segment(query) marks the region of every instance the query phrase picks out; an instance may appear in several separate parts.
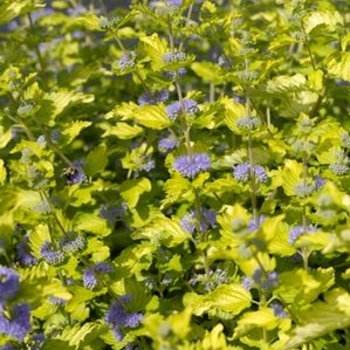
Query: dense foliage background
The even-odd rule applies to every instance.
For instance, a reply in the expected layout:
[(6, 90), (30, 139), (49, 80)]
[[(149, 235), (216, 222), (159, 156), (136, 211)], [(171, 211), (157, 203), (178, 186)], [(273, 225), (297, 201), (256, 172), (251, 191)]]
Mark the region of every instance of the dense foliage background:
[(2, 0), (0, 4), (0, 192), (0, 349), (72, 349), (249, 350), (338, 350), (350, 348), (350, 216), (349, 100), (350, 86), (350, 5), (349, 1), (311, 0), (236, 0), (198, 1), (192, 0), (128, 1), (24, 0)]

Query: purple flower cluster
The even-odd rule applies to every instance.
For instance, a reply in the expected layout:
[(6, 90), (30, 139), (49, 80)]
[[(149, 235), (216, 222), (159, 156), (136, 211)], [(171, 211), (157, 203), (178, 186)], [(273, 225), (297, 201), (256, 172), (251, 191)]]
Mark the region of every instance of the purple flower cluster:
[(17, 244), (17, 258), (21, 266), (24, 267), (32, 266), (37, 264), (38, 260), (31, 254), (29, 244), (28, 245), (29, 240), (28, 236), (24, 236), (21, 241)]
[(279, 279), (278, 273), (274, 271), (272, 272), (264, 273), (264, 272), (261, 268), (257, 268), (253, 273), (252, 278), (252, 280), (264, 290), (270, 290), (277, 287)]
[(296, 226), (292, 228), (289, 232), (289, 238), (288, 240), (289, 244), (293, 244), (300, 236), (308, 232), (316, 232), (317, 230), (317, 228), (311, 225), (308, 226), (304, 228), (303, 226)]
[(50, 295), (49, 300), (50, 302), (55, 305), (59, 306), (63, 306), (67, 304), (68, 300), (63, 298), (51, 296)]
[(262, 224), (266, 219), (266, 217), (262, 215), (261, 215), (256, 219), (258, 220), (254, 220), (254, 218), (253, 218), (249, 221), (248, 228), (250, 232), (258, 230)]
[(253, 288), (254, 284), (254, 282), (252, 278), (248, 276), (245, 276), (242, 280), (242, 282), (241, 283), (244, 288), (248, 291), (249, 291)]
[(16, 271), (10, 268), (4, 267), (0, 267), (0, 303), (5, 300), (13, 298), (17, 293), (19, 289), (19, 276), (16, 272)]
[(68, 234), (62, 237), (59, 243), (60, 247), (61, 248), (63, 252), (68, 253), (73, 253), (73, 254), (81, 250), (85, 247), (85, 240), (83, 236), (75, 236), (70, 233), (68, 233)]
[(14, 305), (10, 311), (10, 318), (6, 317), (4, 311), (2, 304), (0, 307), (0, 334), (6, 335), (14, 338), (18, 340), (18, 341), (22, 341), (29, 331), (31, 327), (30, 320), (30, 312), (29, 305), (25, 303), (20, 303)]
[(128, 68), (130, 68), (134, 66), (135, 64), (136, 55), (135, 52), (129, 52), (131, 53), (127, 53), (122, 56), (119, 61), (119, 69), (124, 70)]
[(158, 143), (158, 148), (160, 151), (166, 153), (164, 152), (170, 151), (177, 147), (179, 144), (179, 142), (173, 134), (169, 134), (169, 135), (160, 139)]
[(140, 106), (147, 105), (159, 104), (159, 103), (167, 101), (169, 97), (169, 92), (166, 90), (161, 90), (157, 92), (153, 92), (149, 93), (149, 92), (144, 93), (139, 97), (138, 102), (138, 103)]
[(236, 124), (239, 129), (246, 130), (253, 130), (259, 127), (260, 125), (260, 120), (256, 117), (240, 117), (236, 122)]
[(198, 173), (206, 171), (210, 169), (211, 164), (210, 157), (205, 153), (197, 153), (190, 156), (180, 156), (175, 159), (174, 164), (174, 169), (180, 173), (184, 176), (190, 178), (194, 178)]
[(285, 311), (282, 304), (279, 302), (275, 301), (271, 303), (270, 306), (273, 311), (274, 315), (280, 319), (283, 319), (288, 317), (289, 316), (288, 312)]
[[(216, 213), (212, 210), (204, 208), (201, 209), (200, 218), (201, 223), (200, 221), (199, 227), (198, 227), (201, 233), (208, 231), (208, 229), (213, 228), (216, 226)], [(190, 213), (184, 216), (181, 220), (181, 225), (182, 229), (190, 234), (193, 234), (197, 227), (198, 219), (199, 215), (197, 215), (196, 211), (191, 211)]]
[(107, 204), (102, 204), (102, 206), (100, 208), (99, 213), (100, 217), (101, 217), (107, 220), (109, 224), (113, 225), (117, 220), (117, 219), (122, 217), (124, 214), (126, 210), (126, 208), (122, 207), (118, 207)]
[[(250, 164), (248, 163), (242, 163), (235, 166), (233, 171), (233, 175), (234, 177), (237, 181), (248, 182), (248, 181), (250, 177)], [(255, 177), (258, 181), (263, 183), (268, 181), (268, 176), (265, 170), (262, 166), (258, 165), (254, 165), (253, 168), (253, 172)]]
[(5, 306), (7, 301), (15, 297), (19, 290), (19, 276), (13, 269), (1, 266), (0, 269), (0, 334), (15, 338), (19, 341), (22, 341), (30, 329), (30, 312), (28, 304), (25, 303), (15, 304), (12, 308), (5, 311)]
[(169, 52), (163, 55), (163, 62), (168, 63), (181, 62), (186, 61), (187, 57), (187, 55), (183, 52)]
[(218, 268), (214, 270), (210, 270), (209, 275), (209, 279), (206, 274), (194, 274), (192, 278), (191, 278), (189, 282), (193, 287), (197, 284), (201, 284), (204, 286), (204, 290), (207, 292), (213, 291), (217, 286), (224, 284), (229, 282), (228, 273), (227, 271), (220, 268)]
[(142, 162), (139, 167), (139, 170), (142, 171), (150, 172), (151, 170), (155, 168), (156, 164), (155, 165), (155, 161), (152, 157), (148, 156), (142, 160)]
[(97, 284), (98, 280), (98, 274), (107, 274), (112, 272), (113, 271), (113, 267), (109, 264), (105, 262), (100, 262), (89, 268), (85, 268), (83, 275), (83, 283), (86, 288), (90, 289), (94, 289)]
[(176, 7), (180, 7), (182, 4), (182, 0), (168, 0), (168, 2), (169, 6)]
[(50, 140), (54, 143), (58, 143), (62, 136), (61, 132), (58, 128), (52, 130), (50, 136)]
[(334, 163), (329, 165), (329, 168), (335, 175), (340, 176), (348, 174), (350, 170), (349, 166), (347, 164), (339, 163)]
[(63, 263), (65, 259), (65, 255), (63, 251), (61, 250), (57, 250), (53, 249), (53, 246), (51, 242), (45, 241), (41, 247), (40, 252), (45, 261), (49, 264), (55, 266)]
[(323, 178), (317, 175), (315, 176), (314, 177), (315, 185), (315, 189), (316, 191), (323, 187), (326, 182)]
[(124, 295), (126, 296), (121, 297), (114, 303), (110, 307), (106, 314), (105, 318), (106, 322), (112, 327), (114, 335), (120, 342), (124, 337), (122, 331), (126, 328), (136, 328), (141, 322), (143, 318), (143, 314), (134, 312), (129, 312), (126, 307), (126, 304), (131, 300), (129, 295)]
[(195, 114), (198, 110), (197, 102), (191, 99), (183, 99), (182, 102), (176, 101), (166, 107), (166, 113), (169, 118), (173, 121), (177, 119), (181, 112), (185, 112), (186, 114), (191, 115)]
[(186, 68), (182, 67), (180, 67), (177, 71), (169, 70), (164, 71), (164, 76), (166, 79), (173, 80), (178, 77), (179, 78), (180, 78), (186, 75), (187, 71)]
[(302, 181), (295, 183), (294, 190), (295, 194), (299, 197), (302, 198), (306, 197), (313, 193), (315, 189), (315, 185), (310, 183), (306, 183)]

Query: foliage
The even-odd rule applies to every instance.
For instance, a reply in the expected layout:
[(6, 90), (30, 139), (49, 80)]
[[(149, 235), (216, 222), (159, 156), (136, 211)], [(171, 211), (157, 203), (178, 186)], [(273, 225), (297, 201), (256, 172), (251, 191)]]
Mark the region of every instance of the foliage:
[(83, 349), (236, 350), (349, 349), (350, 316), (350, 194), (350, 129), (348, 97), (350, 92), (350, 5), (348, 1), (186, 0), (132, 1), (129, 7), (107, 6), (101, 1), (88, 4), (82, 1), (3, 0), (0, 6), (1, 41), (0, 68), (0, 234), (0, 349)]

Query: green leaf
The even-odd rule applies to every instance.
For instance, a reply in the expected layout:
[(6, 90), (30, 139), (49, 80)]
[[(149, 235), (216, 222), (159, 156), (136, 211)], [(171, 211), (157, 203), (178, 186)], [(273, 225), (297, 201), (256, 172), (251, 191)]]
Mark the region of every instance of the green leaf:
[(302, 269), (283, 272), (280, 276), (280, 284), (276, 291), (281, 296), (285, 302), (292, 303), (295, 308), (299, 309), (309, 305), (312, 302), (316, 300), (321, 293), (323, 293), (334, 284), (334, 270), (331, 268), (325, 269), (319, 268), (311, 273), (309, 273)]
[(157, 71), (164, 67), (165, 65), (163, 58), (164, 54), (167, 52), (166, 46), (166, 42), (163, 40), (159, 38), (158, 34), (154, 33), (156, 34), (154, 34), (150, 36), (145, 36), (140, 38), (140, 42), (142, 43), (142, 49), (146, 55), (148, 55), (151, 60), (151, 64), (152, 70)]
[(39, 9), (45, 6), (40, 4), (35, 4), (30, 0), (14, 1), (10, 1), (2, 0), (3, 2), (0, 6), (0, 25), (8, 23), (15, 18), (21, 15), (29, 12), (35, 9)]
[(162, 202), (161, 209), (176, 202), (180, 200), (185, 200), (190, 201), (194, 198), (194, 194), (190, 187), (192, 187), (191, 182), (187, 179), (181, 176), (177, 176), (169, 179), (165, 182), (164, 189), (166, 194), (166, 198)]
[(267, 86), (267, 90), (269, 93), (276, 94), (274, 93), (299, 92), (305, 90), (306, 90), (306, 86), (307, 82), (306, 78), (301, 74), (297, 74), (293, 76), (279, 76), (268, 82)]
[(64, 137), (64, 143), (67, 144), (71, 143), (80, 133), (82, 130), (90, 126), (93, 123), (86, 121), (74, 121), (65, 126), (63, 130), (62, 129), (62, 134)]
[(229, 285), (222, 285), (218, 286), (215, 290), (207, 295), (197, 295), (193, 294), (186, 297), (186, 303), (193, 308), (193, 312), (196, 316), (200, 316), (207, 313), (213, 309), (226, 312), (233, 316), (238, 315), (241, 311), (250, 306), (251, 302), (251, 296), (249, 292), (240, 285), (236, 284), (231, 284)]
[(136, 125), (131, 125), (127, 123), (123, 122), (119, 122), (114, 126), (109, 126), (105, 133), (101, 136), (103, 137), (112, 136), (116, 136), (121, 139), (131, 139), (139, 135), (143, 132), (143, 130), (140, 126)]
[(130, 208), (132, 208), (136, 207), (140, 197), (143, 193), (151, 191), (151, 182), (146, 178), (139, 178), (137, 179), (127, 180), (122, 183), (120, 187), (120, 194), (122, 197), (127, 203)]
[(168, 218), (160, 215), (154, 219), (153, 219), (151, 223), (131, 234), (132, 239), (147, 239), (152, 242), (155, 238), (156, 242), (158, 240), (164, 245), (168, 247), (176, 246), (180, 244), (189, 238), (188, 234), (182, 230), (178, 222), (173, 219)]
[(291, 160), (285, 160), (285, 165), (282, 172), (282, 186), (286, 195), (291, 196), (295, 195), (295, 185), (300, 181), (302, 172), (302, 164), (298, 163), (297, 161)]
[(159, 106), (146, 105), (135, 110), (134, 119), (139, 123), (144, 126), (157, 130), (162, 130), (171, 126), (172, 122), (167, 116), (163, 107)]
[(342, 52), (340, 53), (336, 52), (326, 59), (325, 61), (327, 69), (327, 73), (345, 81), (350, 81), (350, 53), (346, 52)]
[[(61, 90), (62, 91), (53, 92), (45, 95), (40, 102), (40, 108), (36, 114), (36, 118), (38, 118), (41, 122), (46, 123), (50, 123), (50, 125), (54, 125), (53, 120), (60, 114), (68, 107), (80, 103), (91, 103), (94, 99), (94, 95), (86, 95), (80, 92)], [(84, 122), (87, 123), (91, 124), (91, 122)]]
[(282, 350), (292, 350), (297, 348), (303, 344), (305, 344), (324, 335), (329, 334), (337, 329), (347, 329), (350, 325), (350, 311), (349, 306), (350, 298), (349, 294), (339, 289), (337, 289), (325, 294), (326, 303), (319, 301), (306, 310), (298, 313), (298, 317), (300, 318), (301, 325), (296, 327), (292, 335), (288, 340)]
[(213, 83), (218, 84), (222, 83), (223, 79), (220, 74), (221, 70), (219, 66), (216, 64), (209, 62), (201, 61), (203, 62), (195, 62), (191, 64), (191, 68), (196, 74), (198, 76), (206, 83)]
[[(114, 261), (118, 268), (117, 274), (118, 278), (125, 278), (133, 276), (143, 270), (147, 270), (152, 263), (153, 258), (152, 255), (155, 251), (156, 247), (152, 246), (147, 242), (134, 246), (130, 246), (124, 249)], [(116, 290), (114, 289), (116, 293), (122, 295), (125, 290)]]
[(0, 185), (3, 185), (5, 183), (6, 179), (7, 173), (6, 169), (4, 165), (4, 162), (1, 158), (0, 160)]
[(73, 224), (74, 230), (97, 234), (98, 235), (104, 237), (111, 233), (111, 229), (108, 225), (105, 219), (99, 216), (94, 213), (78, 212), (73, 219)]
[(238, 321), (238, 323), (235, 329), (233, 337), (236, 339), (241, 337), (249, 332), (255, 328), (264, 328), (267, 330), (271, 330), (277, 327), (280, 321), (274, 316), (272, 308), (261, 307), (258, 311), (248, 312), (243, 315)]
[(322, 25), (326, 26), (328, 30), (333, 31), (337, 29), (338, 25), (343, 25), (343, 18), (341, 14), (339, 12), (335, 11), (312, 11), (309, 16), (305, 19), (304, 26), (305, 32), (309, 34), (309, 33), (317, 27)]
[(203, 350), (224, 350), (228, 349), (227, 346), (225, 334), (223, 332), (224, 328), (222, 324), (217, 324), (212, 330), (209, 334), (207, 331), (206, 334), (200, 345), (200, 349)]
[(84, 166), (84, 170), (88, 176), (92, 176), (98, 173), (102, 172), (108, 163), (107, 152), (107, 148), (105, 144), (100, 144), (88, 154), (86, 158), (86, 163)]
[(160, 105), (148, 105), (140, 106), (132, 102), (128, 103), (124, 103), (120, 106), (116, 107), (113, 111), (108, 113), (106, 117), (111, 118), (114, 114), (122, 116), (126, 120), (130, 120), (135, 121), (144, 126), (157, 130), (161, 130), (171, 126), (172, 122), (166, 115), (164, 106)]

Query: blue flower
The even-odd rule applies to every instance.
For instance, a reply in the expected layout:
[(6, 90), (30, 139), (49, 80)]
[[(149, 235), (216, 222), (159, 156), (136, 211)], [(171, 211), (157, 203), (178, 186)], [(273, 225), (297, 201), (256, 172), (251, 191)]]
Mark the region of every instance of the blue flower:
[(4, 267), (0, 267), (0, 301), (13, 298), (17, 293), (19, 289), (19, 276), (16, 272), (16, 271), (10, 268)]
[(55, 128), (57, 129), (53, 129), (50, 135), (50, 140), (54, 143), (60, 142), (59, 141), (62, 136), (62, 135), (59, 129)]
[(148, 156), (143, 159), (142, 164), (140, 164), (139, 170), (143, 170), (144, 171), (149, 172), (153, 169), (155, 168), (156, 164), (154, 159)]
[(50, 302), (55, 305), (62, 306), (66, 305), (68, 301), (68, 300), (63, 298), (50, 296), (49, 299)]
[(123, 339), (123, 334), (122, 330), (125, 328), (134, 328), (138, 327), (141, 322), (143, 318), (143, 314), (134, 312), (129, 312), (124, 305), (130, 301), (130, 295), (126, 295), (121, 297), (118, 301), (113, 303), (108, 310), (105, 317), (106, 322), (111, 326), (115, 335), (117, 339)]
[(41, 247), (40, 252), (45, 261), (50, 264), (55, 266), (60, 264), (64, 262), (65, 258), (65, 257), (64, 253), (60, 250), (54, 250), (51, 242), (45, 241)]
[(177, 147), (179, 144), (178, 140), (177, 140), (173, 134), (169, 134), (169, 135), (165, 137), (160, 139), (158, 143), (158, 148), (161, 152), (165, 152), (170, 151)]
[[(205, 232), (210, 228), (214, 228), (216, 224), (216, 213), (212, 210), (204, 208), (202, 208), (200, 218), (201, 216), (201, 222), (199, 226), (200, 231), (201, 233)], [(198, 214), (197, 216), (196, 211), (191, 211), (190, 213), (184, 216), (181, 220), (181, 225), (182, 229), (192, 235), (197, 227)]]
[(272, 309), (275, 316), (281, 319), (287, 318), (289, 315), (284, 309), (282, 304), (281, 306), (281, 303), (275, 301), (270, 304), (271, 309)]
[(253, 130), (259, 127), (260, 125), (260, 120), (256, 117), (240, 117), (236, 122), (236, 124), (239, 129), (248, 130)]
[(122, 56), (119, 61), (119, 69), (123, 70), (129, 68), (133, 67), (135, 64), (135, 60), (136, 56), (135, 52), (129, 52), (131, 53), (127, 53)]
[[(247, 182), (249, 180), (250, 176), (250, 164), (248, 163), (242, 163), (235, 166), (233, 171), (233, 175), (236, 180), (239, 181)], [(264, 168), (259, 165), (255, 165), (254, 167), (253, 165), (253, 172), (255, 176), (256, 179), (260, 182), (267, 182), (268, 178), (267, 174)]]
[(183, 111), (189, 115), (192, 115), (198, 111), (198, 109), (197, 102), (191, 99), (182, 99), (182, 104), (178, 101), (176, 101), (166, 107), (166, 112), (168, 116), (172, 121), (176, 120), (182, 111), (183, 107)]
[(10, 319), (4, 316), (3, 309), (0, 309), (0, 333), (17, 339), (18, 341), (22, 341), (29, 331), (31, 327), (30, 322), (30, 309), (28, 304), (24, 303), (20, 303), (13, 306), (13, 307), (10, 313), (11, 317)]
[(265, 274), (261, 268), (257, 268), (253, 273), (252, 278), (255, 283), (259, 285), (262, 289), (266, 290), (270, 290), (276, 287), (277, 287), (279, 279), (278, 273), (274, 271), (272, 272), (266, 273)]
[(98, 262), (100, 263), (96, 263), (93, 267), (94, 271), (101, 274), (107, 274), (112, 272), (113, 270), (113, 266), (106, 262)]
[(323, 187), (326, 182), (325, 179), (324, 180), (321, 176), (315, 175), (317, 176), (314, 176), (315, 185), (315, 189), (316, 191), (321, 188)]
[(181, 62), (186, 61), (187, 57), (187, 55), (183, 52), (169, 52), (163, 55), (163, 62), (168, 63)]
[(182, 4), (182, 0), (168, 0), (168, 2), (169, 6), (178, 7), (180, 7)]
[(176, 71), (170, 71), (168, 70), (164, 71), (164, 74), (165, 78), (172, 80), (173, 80), (178, 77), (179, 78), (180, 78), (186, 75), (187, 71), (186, 68), (182, 67), (181, 67)]
[(26, 267), (36, 265), (38, 261), (30, 252), (29, 244), (28, 243), (29, 239), (28, 236), (24, 236), (22, 240), (17, 245), (17, 258), (22, 267)]
[(248, 228), (250, 231), (254, 231), (259, 229), (261, 225), (266, 219), (266, 217), (262, 215), (260, 215), (257, 219), (257, 223), (253, 218), (249, 221)]
[(339, 163), (336, 163), (329, 165), (329, 169), (336, 175), (339, 176), (346, 175), (350, 170), (349, 166), (345, 164)]
[(107, 274), (112, 272), (113, 268), (109, 263), (105, 262), (101, 262), (97, 263), (91, 267), (84, 270), (83, 277), (83, 283), (86, 288), (90, 289), (94, 289), (97, 284), (98, 280), (97, 279), (97, 274)]
[(94, 271), (92, 269), (88, 268), (87, 267), (84, 271), (83, 276), (83, 283), (86, 288), (90, 289), (94, 289), (94, 288), (97, 284), (97, 278)]
[(118, 207), (107, 204), (102, 204), (102, 205), (99, 211), (99, 214), (102, 218), (106, 219), (109, 223), (110, 224), (114, 224), (118, 218), (122, 217), (123, 216), (125, 212), (125, 208), (123, 207)]
[(249, 291), (253, 288), (254, 284), (254, 283), (253, 279), (247, 276), (246, 276), (242, 279), (242, 283), (241, 281), (243, 287), (248, 291)]
[(315, 189), (315, 187), (314, 185), (310, 183), (305, 183), (304, 181), (300, 181), (295, 184), (294, 189), (295, 194), (299, 197), (302, 198), (306, 197), (313, 193)]
[(46, 144), (46, 139), (44, 135), (40, 135), (37, 140), (37, 142), (40, 146), (44, 147)]
[(75, 253), (81, 250), (85, 247), (85, 240), (83, 236), (75, 236), (70, 233), (69, 232), (68, 236), (66, 235), (62, 237), (59, 243), (60, 246), (64, 253)]
[(289, 244), (293, 244), (302, 234), (309, 232), (316, 232), (317, 230), (317, 228), (311, 225), (305, 227), (301, 226), (296, 226), (292, 228), (289, 232), (289, 241), (288, 239)]
[(145, 105), (149, 105), (156, 104), (167, 101), (169, 97), (169, 92), (166, 90), (161, 90), (161, 91), (149, 93), (150, 92), (147, 92), (141, 95), (138, 100), (138, 103), (140, 106)]
[(190, 156), (181, 156), (176, 158), (174, 162), (174, 169), (179, 172), (185, 177), (194, 178), (198, 173), (206, 171), (210, 169), (211, 164), (209, 156), (205, 153), (197, 153)]

